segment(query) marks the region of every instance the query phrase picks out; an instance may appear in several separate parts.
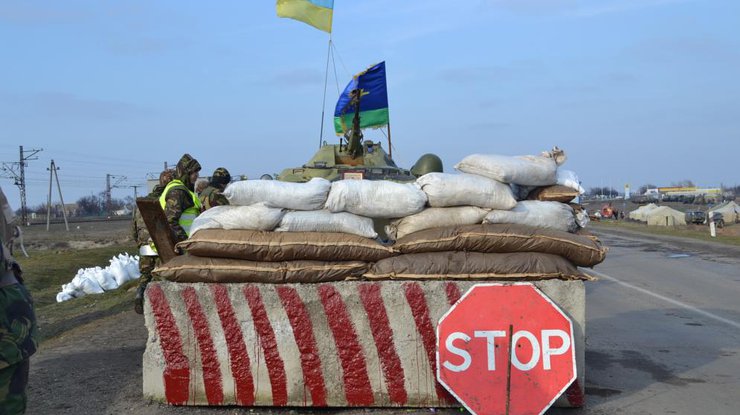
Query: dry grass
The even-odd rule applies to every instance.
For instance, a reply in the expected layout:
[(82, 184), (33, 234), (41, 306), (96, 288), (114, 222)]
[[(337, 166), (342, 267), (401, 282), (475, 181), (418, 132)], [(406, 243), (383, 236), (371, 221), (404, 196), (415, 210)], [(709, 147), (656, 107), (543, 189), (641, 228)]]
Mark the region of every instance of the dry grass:
[(45, 226), (33, 226), (25, 229), (24, 238), (29, 257), (25, 258), (16, 250), (16, 258), (23, 268), (25, 282), (34, 298), (42, 339), (53, 337), (65, 331), (98, 318), (119, 312), (132, 306), (133, 293), (128, 290), (136, 286), (136, 282), (130, 282), (117, 290), (98, 295), (90, 295), (61, 303), (56, 303), (56, 295), (61, 289), (61, 285), (70, 282), (80, 268), (108, 266), (112, 257), (122, 252), (136, 253), (135, 245), (128, 235), (130, 221), (116, 221), (75, 224), (70, 226), (70, 232), (66, 231), (64, 225), (55, 225), (47, 232)]

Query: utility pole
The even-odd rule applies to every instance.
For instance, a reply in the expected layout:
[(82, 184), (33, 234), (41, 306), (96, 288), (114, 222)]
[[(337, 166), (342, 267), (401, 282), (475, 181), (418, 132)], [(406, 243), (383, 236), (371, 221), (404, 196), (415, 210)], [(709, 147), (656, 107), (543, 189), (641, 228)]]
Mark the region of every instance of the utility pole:
[[(44, 149), (23, 150), (23, 146), (19, 146), (19, 162), (4, 162), (2, 170), (5, 172), (5, 177), (12, 178), (15, 180), (14, 184), (19, 187), (21, 202), (21, 223), (25, 226), (29, 225), (27, 211), (25, 173), (26, 161), (32, 160), (36, 160), (39, 158), (33, 156)], [(26, 153), (30, 153), (27, 156)]]
[(50, 167), (46, 169), (50, 172), (49, 187), (49, 191), (47, 201), (47, 224), (46, 229), (49, 230), (50, 223), (51, 205), (52, 183), (52, 176), (56, 178), (57, 188), (61, 203), (63, 216), (64, 218), (66, 230), (69, 231), (65, 205), (63, 199), (57, 171), (59, 170), (59, 167), (56, 167), (53, 158), (50, 163)]
[(137, 192), (137, 188), (141, 187), (143, 186), (135, 185), (131, 185), (133, 186), (128, 186), (134, 189), (134, 200), (135, 202), (138, 197)]
[[(111, 215), (112, 198), (111, 191), (114, 188), (121, 188), (120, 183), (126, 180), (126, 176), (119, 176), (108, 174), (106, 174), (106, 210), (108, 215)], [(116, 182), (113, 184), (111, 184), (111, 179), (116, 179)]]

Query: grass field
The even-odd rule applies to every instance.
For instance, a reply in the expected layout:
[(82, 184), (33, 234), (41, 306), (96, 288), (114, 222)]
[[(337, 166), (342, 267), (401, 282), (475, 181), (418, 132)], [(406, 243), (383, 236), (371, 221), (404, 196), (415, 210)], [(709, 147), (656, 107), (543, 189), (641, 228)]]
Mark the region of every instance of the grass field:
[(45, 226), (33, 226), (26, 229), (24, 238), (29, 257), (23, 257), (18, 250), (15, 257), (23, 268), (25, 282), (34, 299), (42, 340), (53, 337), (79, 325), (132, 307), (133, 295), (129, 290), (136, 286), (136, 282), (130, 282), (117, 290), (98, 295), (90, 295), (61, 303), (56, 303), (56, 295), (61, 289), (61, 285), (70, 282), (80, 268), (100, 266), (106, 267), (113, 256), (123, 252), (136, 253), (136, 246), (128, 237), (129, 222), (106, 222), (94, 224), (81, 224), (79, 229), (72, 227), (68, 233), (62, 225), (55, 225), (47, 232)]

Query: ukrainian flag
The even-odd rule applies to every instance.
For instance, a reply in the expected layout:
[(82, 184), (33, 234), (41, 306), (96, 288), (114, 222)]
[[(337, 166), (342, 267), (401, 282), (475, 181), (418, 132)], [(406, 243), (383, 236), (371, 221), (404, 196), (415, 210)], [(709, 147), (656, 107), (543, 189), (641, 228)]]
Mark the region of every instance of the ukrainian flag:
[(277, 0), (276, 8), (278, 16), (290, 18), (304, 22), (316, 28), (326, 32), (331, 33), (332, 28), (333, 6), (334, 0)]

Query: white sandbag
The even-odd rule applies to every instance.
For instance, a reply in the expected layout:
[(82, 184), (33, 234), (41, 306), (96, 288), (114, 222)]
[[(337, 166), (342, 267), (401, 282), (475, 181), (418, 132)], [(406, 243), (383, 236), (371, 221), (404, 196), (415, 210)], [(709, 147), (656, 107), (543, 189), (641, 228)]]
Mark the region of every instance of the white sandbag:
[(408, 216), (420, 212), (426, 204), (427, 200), (426, 194), (414, 183), (405, 184), (387, 181), (353, 180), (342, 180), (333, 183), (325, 207), (332, 212), (348, 212), (370, 218), (398, 218)]
[(486, 177), (505, 183), (532, 186), (546, 186), (556, 184), (556, 177), (557, 167), (565, 161), (566, 157), (563, 151), (556, 147), (550, 152), (545, 152), (538, 156), (511, 156), (476, 154), (468, 156), (455, 166), (457, 170)]
[(480, 224), (490, 210), (472, 206), (466, 206), (464, 207), (434, 208), (429, 208), (419, 213), (391, 222), (385, 229), (387, 234), (390, 239), (395, 240), (403, 237), (411, 233), (431, 228), (451, 226)]
[(94, 277), (87, 275), (84, 276), (79, 279), (79, 288), (86, 294), (102, 294), (104, 291), (102, 287), (98, 284)]
[(118, 270), (114, 271), (109, 269), (104, 270), (99, 267), (95, 267), (95, 268), (87, 270), (85, 274), (87, 277), (91, 277), (96, 280), (103, 290), (113, 290), (117, 288), (121, 285), (118, 281), (116, 276), (116, 272), (120, 272), (123, 270)]
[(62, 291), (56, 295), (57, 302), (67, 301), (73, 298), (81, 297), (87, 294), (101, 294), (107, 291), (116, 289), (128, 281), (138, 278), (140, 274), (139, 269), (139, 256), (132, 257), (126, 253), (114, 257), (109, 261), (110, 265), (105, 268), (95, 267), (80, 269), (70, 283), (62, 285)]
[(556, 184), (565, 186), (573, 189), (578, 191), (581, 195), (585, 193), (585, 189), (581, 186), (580, 181), (578, 176), (574, 171), (568, 170), (558, 169), (556, 176)]
[(231, 205), (246, 206), (262, 203), (269, 207), (296, 210), (315, 210), (323, 208), (332, 183), (322, 178), (314, 178), (306, 183), (295, 183), (267, 180), (247, 180), (235, 182), (227, 186), (224, 193)]
[(590, 219), (586, 210), (582, 208), (582, 210), (575, 212), (575, 220), (577, 225), (581, 228), (585, 228), (590, 221)]
[(345, 212), (333, 213), (326, 210), (320, 210), (316, 211), (299, 211), (289, 212), (284, 215), (279, 226), (274, 230), (278, 232), (337, 232), (353, 234), (369, 238), (375, 238), (378, 236), (374, 228), (372, 219), (359, 216)]
[(117, 285), (119, 286), (124, 284), (128, 279), (128, 275), (121, 262), (115, 258), (111, 260), (111, 263), (108, 268), (110, 272), (113, 276)]
[(70, 300), (74, 298), (76, 298), (69, 293), (65, 292), (59, 292), (56, 296), (56, 302), (62, 302)]
[(573, 232), (577, 229), (573, 209), (569, 206), (560, 202), (540, 201), (521, 201), (513, 209), (508, 211), (500, 210), (492, 210), (486, 217), (484, 223), (505, 223), (526, 225), (536, 227), (549, 228), (564, 231)]
[(426, 174), (418, 178), (416, 182), (427, 196), (430, 207), (475, 206), (483, 208), (508, 210), (516, 206), (516, 201), (509, 186), (495, 180), (473, 174), (451, 174), (434, 172)]
[(274, 229), (280, 221), (285, 211), (279, 208), (271, 208), (261, 203), (249, 206), (217, 206), (207, 210), (194, 219), (191, 230), (192, 235), (200, 229), (237, 229), (270, 231)]

